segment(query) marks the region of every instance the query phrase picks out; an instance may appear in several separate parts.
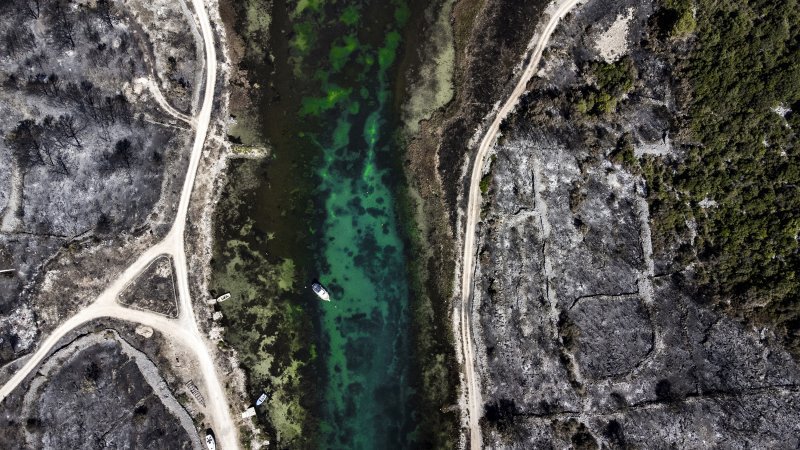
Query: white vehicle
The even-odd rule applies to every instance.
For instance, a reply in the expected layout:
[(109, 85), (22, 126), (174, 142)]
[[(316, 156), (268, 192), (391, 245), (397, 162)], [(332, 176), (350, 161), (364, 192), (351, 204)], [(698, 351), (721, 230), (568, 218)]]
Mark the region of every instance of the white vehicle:
[(216, 450), (216, 444), (213, 435), (209, 432), (208, 431), (205, 437), (206, 447), (207, 445), (208, 450)]
[(260, 406), (267, 398), (267, 394), (266, 393), (262, 393), (260, 397), (258, 398), (256, 402), (256, 406)]
[(312, 289), (319, 298), (325, 301), (330, 301), (330, 296), (328, 292), (320, 283), (315, 281), (311, 284)]

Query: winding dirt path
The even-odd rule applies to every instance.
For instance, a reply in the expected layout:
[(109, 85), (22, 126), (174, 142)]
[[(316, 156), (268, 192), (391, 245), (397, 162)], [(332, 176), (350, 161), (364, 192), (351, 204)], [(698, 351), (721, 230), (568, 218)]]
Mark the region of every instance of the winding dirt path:
[(188, 124), (193, 126), (195, 122), (194, 118), (183, 113), (174, 108), (165, 98), (158, 85), (152, 78), (143, 77), (135, 80), (135, 83), (139, 84), (148, 89), (160, 107), (169, 115)]
[[(226, 396), (207, 345), (197, 325), (190, 294), (184, 240), (188, 208), (210, 121), (217, 73), (217, 60), (213, 35), (204, 0), (191, 0), (198, 18), (205, 50), (205, 81), (202, 105), (195, 117), (190, 119), (195, 127), (195, 137), (175, 220), (169, 233), (163, 240), (147, 250), (132, 264), (89, 306), (80, 311), (62, 324), (40, 344), (38, 349), (20, 369), (0, 389), (0, 401), (10, 394), (48, 355), (56, 345), (68, 332), (97, 318), (109, 317), (150, 326), (194, 353), (203, 379), (208, 402), (207, 413), (213, 424), (219, 449), (238, 448), (238, 438)], [(116, 301), (119, 294), (129, 282), (139, 276), (152, 260), (164, 254), (173, 256), (179, 300), (179, 315), (177, 319), (169, 319), (154, 313), (126, 308)]]
[(23, 189), (23, 175), (18, 164), (12, 156), (11, 169), (11, 188), (7, 205), (5, 209), (0, 211), (0, 232), (10, 233), (14, 231), (18, 225), (18, 220), (17, 215), (22, 205)]
[(475, 252), (476, 230), (480, 217), (481, 194), (479, 185), (482, 177), (487, 155), (494, 144), (502, 121), (514, 110), (521, 95), (525, 92), (527, 84), (536, 71), (544, 49), (561, 19), (582, 0), (556, 0), (544, 11), (549, 20), (537, 37), (530, 53), (530, 60), (513, 91), (498, 112), (481, 141), (476, 154), (470, 180), (464, 238), (464, 244), (461, 283), (461, 295), (460, 310), (456, 312), (458, 329), (456, 333), (461, 344), (464, 364), (464, 387), (468, 420), (470, 449), (477, 450), (482, 447), (482, 439), (480, 425), (481, 412), (483, 407), (477, 371), (475, 367), (476, 358), (473, 349), (471, 322), (473, 283), (473, 276), (475, 268)]

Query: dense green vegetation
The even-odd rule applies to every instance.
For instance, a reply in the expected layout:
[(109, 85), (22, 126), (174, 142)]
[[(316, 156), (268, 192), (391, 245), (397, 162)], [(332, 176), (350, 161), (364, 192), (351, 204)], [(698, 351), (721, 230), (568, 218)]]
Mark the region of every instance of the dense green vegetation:
[(691, 1), (679, 0), (664, 0), (664, 7), (657, 13), (655, 17), (657, 21), (661, 37), (679, 38), (684, 38), (695, 32), (697, 27), (697, 23), (694, 6)]
[(614, 163), (622, 165), (634, 173), (640, 173), (639, 165), (634, 153), (634, 150), (631, 133), (625, 133), (619, 139), (615, 148), (609, 156)]
[[(650, 189), (649, 198), (657, 247), (663, 250), (681, 241), (677, 257), (681, 262), (700, 261), (698, 268), (699, 281), (709, 296), (720, 303), (730, 301), (730, 311), (756, 323), (772, 324), (796, 355), (800, 352), (800, 327), (798, 234), (800, 230), (800, 166), (797, 130), (800, 126), (800, 6), (796, 0), (777, 2), (766, 0), (668, 0), (659, 20), (660, 34), (670, 44), (678, 44), (694, 31), (692, 51), (678, 62), (681, 77), (689, 81), (692, 95), (684, 128), (690, 131), (684, 145), (685, 155), (679, 162), (665, 163), (649, 160), (643, 165)], [(691, 222), (696, 223), (696, 236), (692, 242)], [(778, 107), (790, 108), (793, 112), (787, 112)]]
[(623, 95), (631, 91), (633, 87), (636, 74), (634, 66), (630, 58), (624, 58), (614, 63), (592, 62), (587, 65), (583, 72), (595, 80), (595, 86), (584, 90), (580, 95), (576, 105), (576, 110), (582, 114), (594, 115), (609, 114), (615, 111), (618, 103)]
[(491, 184), (492, 179), (492, 175), (491, 173), (487, 173), (481, 179), (479, 184), (480, 190), (482, 194), (486, 194), (488, 191)]

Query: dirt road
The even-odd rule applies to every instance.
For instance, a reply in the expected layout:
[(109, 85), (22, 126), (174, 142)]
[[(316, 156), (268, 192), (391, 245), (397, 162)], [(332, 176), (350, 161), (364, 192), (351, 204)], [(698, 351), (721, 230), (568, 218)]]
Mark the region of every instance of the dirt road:
[(475, 259), (475, 239), (477, 223), (480, 219), (480, 181), (482, 177), (487, 155), (494, 144), (502, 122), (515, 107), (520, 97), (525, 91), (528, 82), (536, 71), (544, 49), (560, 20), (575, 6), (582, 0), (557, 0), (544, 11), (548, 21), (533, 41), (533, 45), (529, 53), (530, 59), (512, 93), (497, 113), (479, 145), (470, 179), (464, 238), (464, 244), (461, 283), (461, 296), (460, 311), (456, 311), (458, 328), (457, 337), (461, 344), (464, 361), (464, 386), (468, 419), (470, 448), (474, 450), (480, 449), (482, 445), (481, 431), (479, 422), (483, 407), (479, 383), (476, 372), (470, 321), (472, 306), (473, 278)]
[(194, 125), (194, 119), (182, 113), (173, 107), (165, 98), (158, 85), (153, 79), (145, 77), (137, 79), (133, 82), (142, 86), (148, 90), (162, 109), (169, 115), (174, 118), (182, 121), (190, 125)]
[[(26, 363), (0, 390), (0, 401), (12, 391), (38, 366), (60, 340), (70, 331), (92, 320), (103, 317), (109, 317), (150, 326), (163, 334), (168, 338), (193, 352), (199, 366), (208, 400), (208, 416), (213, 424), (219, 449), (238, 448), (237, 435), (226, 396), (217, 374), (215, 365), (206, 343), (197, 325), (190, 295), (184, 241), (184, 235), (189, 204), (210, 121), (217, 73), (217, 61), (213, 35), (204, 0), (191, 0), (198, 18), (205, 50), (205, 79), (202, 106), (194, 118), (188, 119), (195, 125), (195, 138), (175, 220), (169, 233), (163, 240), (146, 251), (132, 264), (88, 307), (82, 310), (58, 327), (39, 347)], [(179, 319), (169, 319), (154, 313), (129, 309), (117, 303), (117, 297), (127, 284), (136, 278), (152, 260), (164, 254), (171, 255), (174, 261), (179, 300)]]

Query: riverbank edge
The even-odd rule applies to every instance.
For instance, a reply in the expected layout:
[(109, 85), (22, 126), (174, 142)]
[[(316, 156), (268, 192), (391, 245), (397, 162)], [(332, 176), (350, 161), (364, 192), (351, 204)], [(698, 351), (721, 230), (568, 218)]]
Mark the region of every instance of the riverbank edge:
[(221, 17), (220, 6), (225, 0), (204, 0), (212, 26), (218, 58), (217, 83), (211, 122), (205, 143), (204, 156), (199, 167), (189, 211), (192, 226), (187, 228), (187, 235), (194, 235), (195, 239), (187, 238), (187, 256), (194, 270), (190, 272), (192, 295), (197, 324), (204, 335), (217, 367), (226, 380), (224, 388), (232, 409), (231, 413), (238, 428), (239, 443), (245, 448), (260, 448), (269, 443), (259, 438), (260, 431), (252, 420), (242, 420), (239, 414), (251, 401), (247, 393), (246, 374), (239, 364), (236, 350), (224, 344), (224, 328), (215, 325), (212, 316), (216, 308), (210, 303), (211, 284), (213, 279), (212, 262), (216, 240), (216, 219), (217, 206), (228, 180), (228, 173), (231, 161), (248, 157), (237, 155), (227, 138), (230, 110), (230, 85), (232, 68), (228, 37), (229, 29)]
[[(465, 89), (465, 63), (472, 30), (487, 0), (460, 0), (455, 2), (450, 13), (451, 37), (454, 53), (451, 83), (452, 95), (447, 104), (429, 111), (416, 123), (405, 127), (416, 132), (403, 134), (404, 182), (399, 207), (412, 258), (408, 259), (412, 293), (412, 323), (418, 328), (414, 333), (415, 346), (437, 346), (444, 384), (438, 384), (425, 375), (424, 368), (433, 366), (436, 362), (416, 360), (418, 381), (423, 388), (419, 393), (420, 412), (433, 413), (438, 420), (429, 420), (423, 427), (422, 433), (431, 436), (430, 448), (466, 448), (466, 406), (463, 400), (463, 362), (460, 354), (461, 342), (454, 323), (454, 311), (458, 304), (455, 292), (460, 241), (452, 217), (459, 213), (449, 208), (446, 199), (445, 179), (440, 166), (444, 130), (462, 115), (463, 93)], [(431, 350), (417, 354), (434, 355)]]
[[(395, 187), (396, 213), (402, 238), (406, 244), (410, 293), (409, 313), (410, 339), (413, 344), (411, 375), (416, 392), (414, 401), (419, 425), (417, 432), (426, 448), (455, 448), (458, 441), (459, 410), (457, 400), (459, 378), (455, 352), (457, 343), (453, 339), (451, 307), (454, 268), (442, 263), (453, 258), (454, 246), (446, 236), (433, 239), (426, 236), (428, 229), (447, 229), (448, 211), (437, 210), (434, 216), (442, 220), (429, 220), (426, 213), (439, 205), (427, 206), (418, 193), (429, 186), (424, 182), (420, 182), (405, 166), (402, 161), (409, 156), (408, 148), (418, 137), (400, 132), (397, 138), (399, 150), (396, 165), (401, 176)], [(241, 34), (236, 32), (236, 15), (221, 20), (229, 38), (224, 47), (229, 77), (224, 85), (224, 90), (240, 89), (245, 93), (258, 93), (258, 86), (244, 83), (232, 88), (230, 84), (237, 69), (230, 57), (231, 47), (246, 42)], [(231, 159), (235, 158), (227, 134), (223, 132), (221, 141), (226, 148), (224, 164), (220, 165), (220, 175), (215, 189), (213, 205), (218, 200), (229, 180), (227, 176)], [(395, 76), (402, 77), (415, 70), (415, 62), (405, 65), (394, 68)], [(213, 236), (208, 248), (213, 256), (214, 245), (213, 238), (217, 229), (212, 208), (208, 232)], [(237, 365), (236, 372), (241, 377), (242, 395), (247, 383), (246, 372)], [(431, 110), (432, 118), (423, 121), (444, 120), (443, 116)], [(226, 104), (230, 97), (226, 96), (225, 118), (235, 111)], [(436, 267), (444, 268), (449, 275), (441, 277), (432, 275), (440, 272)], [(232, 0), (219, 0), (219, 5), (226, 4), (235, 11)], [(261, 428), (250, 422), (250, 430), (254, 435)], [(246, 78), (246, 74), (237, 71), (236, 75), (242, 83)], [(446, 257), (434, 250), (435, 246), (445, 251)], [(225, 120), (225, 130), (231, 129), (230, 121)], [(211, 280), (211, 265), (207, 269)], [(409, 54), (413, 51), (407, 48), (404, 53)], [(449, 0), (440, 0), (436, 3), (443, 3)], [(405, 59), (421, 59), (413, 56)], [(401, 101), (399, 95), (394, 101)], [(410, 34), (411, 26), (405, 33)]]
[[(511, 18), (506, 15), (508, 0), (461, 0), (454, 3), (451, 17), (454, 45), (453, 97), (448, 104), (432, 112), (428, 118), (419, 121), (419, 132), (409, 138), (405, 158), (407, 177), (413, 180), (408, 197), (418, 196), (421, 206), (417, 205), (417, 220), (425, 231), (429, 254), (419, 266), (428, 265), (428, 292), (436, 292), (438, 311), (432, 322), (447, 330), (450, 354), (454, 360), (449, 377), (451, 384), (456, 384), (453, 404), (448, 403), (441, 411), (459, 410), (459, 424), (457, 448), (468, 447), (469, 424), (464, 381), (464, 358), (458, 326), (455, 322), (462, 300), (454, 289), (460, 282), (468, 172), (474, 163), (472, 150), (497, 111), (499, 99), (505, 98), (515, 85), (523, 66), (523, 57), (529, 50), (530, 40), (540, 25), (540, 17), (549, 2), (544, 1), (528, 4), (525, 8), (514, 10)], [(506, 20), (519, 26), (506, 26)], [(472, 312), (473, 320), (478, 318), (477, 312)], [(477, 380), (480, 387), (480, 367)]]
[[(431, 153), (418, 152), (419, 141), (427, 138), (423, 124), (436, 123), (442, 116), (440, 111), (452, 102), (452, 95), (442, 104), (442, 93), (453, 89), (454, 60), (448, 60), (446, 54), (454, 42), (451, 23), (454, 0), (438, 0), (432, 4), (416, 25), (406, 30), (404, 56), (395, 72), (401, 79), (395, 90), (395, 109), (400, 113), (398, 130), (395, 137), (399, 151), (394, 160), (400, 174), (395, 193), (398, 223), (405, 245), (407, 274), (409, 282), (409, 325), (411, 348), (411, 381), (414, 388), (415, 412), (419, 415), (417, 432), (420, 448), (448, 449), (457, 448), (459, 441), (459, 409), (458, 405), (459, 369), (456, 359), (454, 335), (451, 318), (451, 307), (453, 271), (447, 271), (454, 254), (451, 240), (447, 238), (447, 211), (425, 194), (440, 192), (441, 179), (429, 176), (436, 172), (436, 164)], [(425, 74), (429, 75), (435, 71), (446, 71), (447, 85), (437, 84), (434, 88), (426, 87)], [(425, 110), (412, 110), (414, 103), (434, 106)], [(447, 34), (448, 43), (436, 42), (436, 35)], [(442, 59), (451, 67), (441, 68)], [(419, 31), (420, 38), (408, 35)], [(419, 50), (414, 50), (414, 40), (418, 45)], [(449, 16), (442, 22), (443, 13)], [(443, 24), (450, 29), (441, 30)]]
[[(223, 195), (240, 192), (230, 175), (239, 168), (238, 164), (262, 165), (273, 156), (271, 143), (263, 137), (260, 130), (254, 127), (259, 126), (263, 119), (255, 106), (257, 98), (261, 95), (261, 86), (256, 82), (251, 83), (249, 72), (240, 66), (248, 54), (245, 46), (250, 43), (239, 29), (244, 19), (234, 0), (214, 0), (217, 5), (217, 21), (224, 30), (226, 38), (221, 52), (225, 55), (227, 79), (219, 84), (224, 93), (224, 113), (220, 113), (220, 131), (217, 138), (221, 146), (225, 148), (224, 162), (220, 164), (220, 171), (214, 191), (213, 205), (222, 205)], [(242, 419), (240, 425), (240, 440), (245, 448), (265, 448), (271, 445), (282, 446), (279, 427), (268, 418), (269, 412), (266, 417), (260, 413), (250, 419)], [(217, 342), (219, 350), (227, 355), (236, 386), (233, 393), (241, 399), (241, 411), (253, 406), (252, 390), (262, 391), (254, 386), (246, 368), (241, 365), (241, 358), (238, 352), (225, 336), (225, 328), (217, 327), (220, 336)], [(206, 249), (208, 264), (203, 266), (207, 271), (205, 291), (211, 294), (222, 294), (214, 284), (218, 276), (210, 259), (220, 257), (217, 251), (221, 244), (219, 240), (223, 238), (218, 209), (213, 207), (207, 223), (208, 232), (212, 237)], [(300, 423), (301, 434), (306, 438), (301, 442), (293, 442), (301, 448), (315, 448), (314, 442), (318, 439), (318, 421), (315, 415), (306, 415)], [(264, 0), (263, 14), (258, 20), (266, 20), (271, 28), (271, 14), (272, 0)], [(312, 402), (318, 401), (319, 392), (309, 391), (302, 397)], [(242, 132), (255, 140), (244, 146), (235, 140), (240, 138)], [(266, 55), (270, 54), (268, 39), (257, 49)], [(317, 358), (303, 361), (310, 366), (305, 370), (312, 370), (317, 364)], [(250, 151), (242, 152), (242, 147), (247, 147)], [(268, 33), (269, 27), (260, 30)], [(271, 396), (280, 391), (269, 392)], [(270, 442), (272, 438), (279, 442)]]

